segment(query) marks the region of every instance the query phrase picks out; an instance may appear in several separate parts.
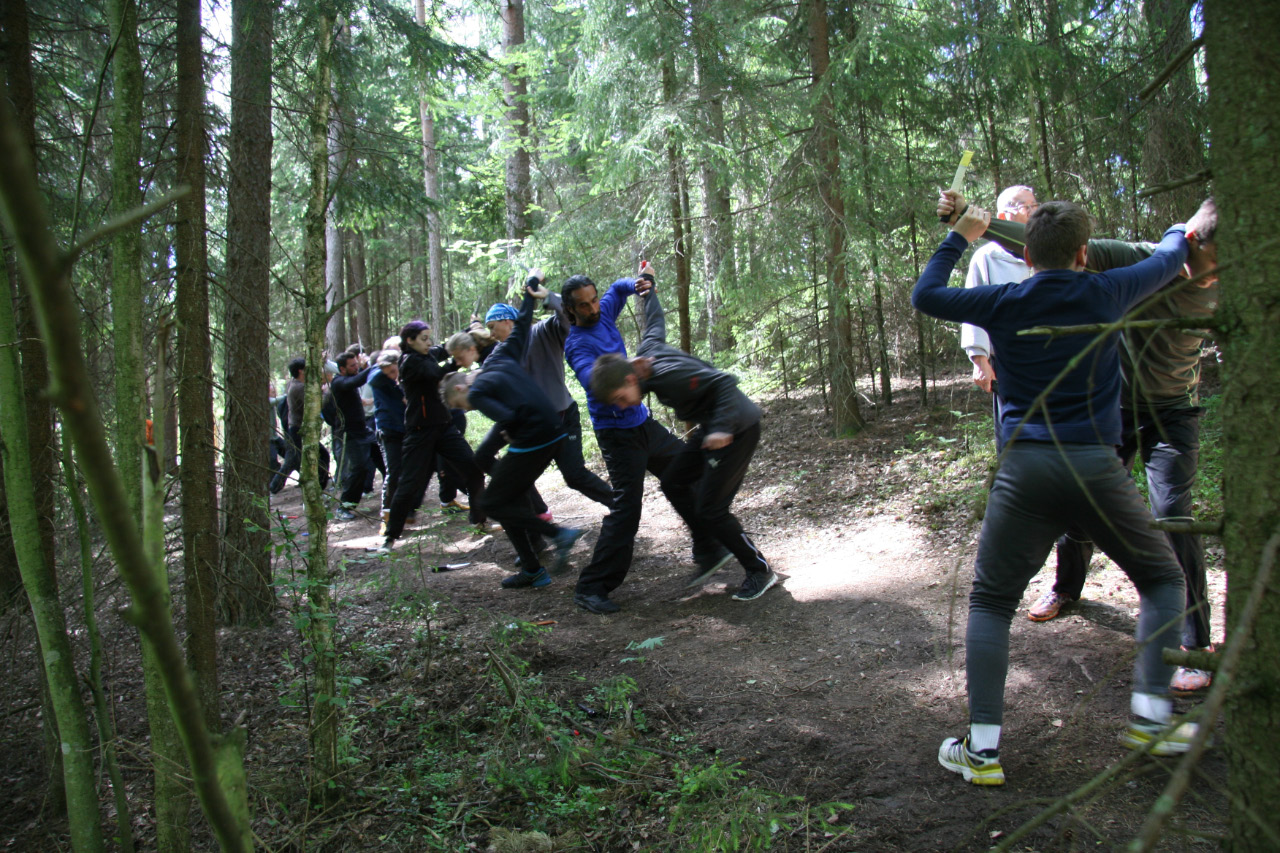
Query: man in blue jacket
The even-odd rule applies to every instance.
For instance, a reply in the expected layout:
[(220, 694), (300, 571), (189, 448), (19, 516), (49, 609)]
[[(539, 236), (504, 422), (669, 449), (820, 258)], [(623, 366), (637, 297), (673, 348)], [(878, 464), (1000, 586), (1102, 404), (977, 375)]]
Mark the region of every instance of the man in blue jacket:
[[(661, 479), (666, 468), (683, 450), (683, 443), (653, 419), (644, 404), (623, 409), (598, 399), (591, 392), (591, 372), (596, 359), (605, 352), (626, 355), (625, 343), (615, 323), (629, 295), (646, 293), (655, 281), (648, 263), (642, 262), (638, 279), (618, 279), (601, 298), (593, 281), (585, 275), (573, 275), (562, 288), (563, 305), (572, 325), (565, 342), (565, 357), (586, 392), (590, 417), (614, 493), (610, 513), (604, 518), (591, 563), (581, 571), (575, 593), (575, 603), (591, 612), (603, 614), (615, 613), (621, 608), (607, 596), (622, 583), (630, 567), (641, 514), (646, 470)], [(688, 485), (662, 482), (662, 490), (692, 532), (695, 561), (709, 567), (722, 565), (732, 556), (699, 526), (694, 512), (693, 489)]]
[(939, 763), (975, 785), (1003, 785), (1006, 778), (998, 756), (1011, 619), (1029, 581), (1039, 569), (1057, 537), (1073, 524), (1086, 531), (1135, 583), (1141, 601), (1137, 632), (1138, 650), (1131, 703), (1133, 717), (1121, 739), (1128, 746), (1166, 755), (1187, 751), (1194, 729), (1189, 724), (1171, 728), (1172, 704), (1167, 695), (1173, 668), (1162, 661), (1162, 647), (1176, 645), (1184, 597), (1183, 574), (1164, 534), (1150, 529), (1146, 506), (1115, 452), (1121, 433), (1118, 334), (1019, 335), (1031, 327), (1113, 324), (1176, 275), (1188, 253), (1184, 226), (1172, 227), (1151, 257), (1135, 265), (1094, 274), (1084, 272), (1090, 228), (1089, 214), (1074, 204), (1058, 201), (1043, 204), (1027, 221), (1025, 257), (1035, 272), (1029, 279), (1002, 287), (948, 288), (948, 277), (965, 249), (986, 230), (991, 215), (971, 205), (935, 253), (912, 292), (913, 306), (932, 317), (982, 326), (991, 337), (1004, 404), (997, 426), (1007, 446), (990, 493), (979, 540), (966, 637), (966, 667), (970, 716), (968, 736), (944, 740), (939, 750)]

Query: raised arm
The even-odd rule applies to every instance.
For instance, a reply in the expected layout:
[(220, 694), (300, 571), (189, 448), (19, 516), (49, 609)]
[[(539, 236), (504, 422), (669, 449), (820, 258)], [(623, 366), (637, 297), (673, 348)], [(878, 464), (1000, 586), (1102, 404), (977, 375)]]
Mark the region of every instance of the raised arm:
[(665, 313), (655, 290), (651, 289), (640, 299), (644, 312), (645, 328), (636, 354), (645, 355), (647, 350), (658, 344), (666, 344)]

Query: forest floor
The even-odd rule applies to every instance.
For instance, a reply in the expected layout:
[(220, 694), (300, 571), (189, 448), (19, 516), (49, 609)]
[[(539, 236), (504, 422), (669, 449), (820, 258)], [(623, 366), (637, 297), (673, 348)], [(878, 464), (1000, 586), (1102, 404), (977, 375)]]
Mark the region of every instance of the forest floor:
[[(1128, 753), (1117, 741), (1128, 709), (1137, 599), (1132, 586), (1106, 557), (1096, 556), (1083, 600), (1049, 623), (1027, 621), (1024, 608), (1053, 585), (1052, 563), (1033, 580), (1013, 625), (1002, 756), (1009, 784), (995, 790), (972, 787), (937, 765), (938, 744), (964, 727), (964, 623), (978, 527), (974, 511), (990, 456), (989, 398), (955, 376), (933, 386), (927, 408), (908, 386), (853, 439), (829, 438), (821, 397), (815, 393), (767, 401), (762, 443), (734, 508), (783, 581), (754, 603), (730, 600), (741, 576), (735, 562), (694, 591), (682, 588), (693, 567), (684, 530), (651, 478), (632, 571), (613, 597), (623, 612), (603, 618), (573, 605), (573, 570), (542, 590), (503, 591), (497, 582), (511, 570), (512, 550), (503, 537), (471, 535), (463, 519), (429, 519), (386, 561), (363, 553), (377, 541), (374, 517), (331, 527), (335, 558), (341, 562), (339, 619), (350, 690), (352, 763), (367, 779), (414, 748), (413, 727), (387, 721), (383, 709), (426, 703), (441, 713), (465, 716), (479, 707), (465, 676), (487, 670), (482, 658), (498, 654), (495, 626), (541, 625), (537, 638), (509, 644), (559, 700), (577, 735), (639, 727), (654, 748), (679, 742), (741, 769), (736, 782), (797, 797), (810, 806), (836, 801), (853, 807), (831, 815), (827, 830), (799, 846), (780, 835), (757, 849), (894, 851), (987, 849), (1059, 798), (1084, 785)], [(304, 845), (305, 822), (288, 815), (303, 782), (296, 763), (305, 752), (305, 652), (286, 618), (272, 628), (222, 632), (223, 692), (229, 718), (244, 712), (250, 733), (248, 763), (264, 840), (271, 849), (413, 849), (392, 842), (388, 811), (369, 787), (358, 820), (345, 820), (342, 838)], [(1013, 850), (1113, 849), (1134, 838), (1175, 764), (1149, 758), (1120, 780), (1045, 823)], [(1212, 750), (1159, 850), (1215, 849), (1225, 826), (1225, 761)], [(34, 816), (40, 800), (29, 759), (4, 772), (8, 805), (0, 805), (0, 847), (42, 850), (56, 834)], [(620, 806), (562, 850), (701, 850), (649, 834), (656, 825)], [(538, 483), (559, 521), (592, 529), (571, 554), (574, 569), (587, 562), (604, 509), (567, 490), (553, 469)], [(35, 712), (9, 707), (31, 699), (12, 691), (0, 718), (5, 754), (37, 752)], [(472, 807), (463, 796), (454, 813), (456, 849), (485, 849), (485, 825), (458, 819)], [(117, 721), (127, 742), (143, 742), (139, 685), (120, 687), (115, 688), (132, 711)], [(1210, 539), (1210, 583), (1216, 636), (1221, 637), (1224, 581), (1217, 542)], [(286, 523), (303, 530), (297, 488), (291, 484), (275, 507)], [(422, 647), (445, 636), (476, 659), (433, 659)], [(630, 684), (622, 703), (609, 704), (600, 686)], [(466, 565), (444, 573), (424, 570), (443, 563)], [(23, 662), (16, 653), (7, 662), (17, 678)]]

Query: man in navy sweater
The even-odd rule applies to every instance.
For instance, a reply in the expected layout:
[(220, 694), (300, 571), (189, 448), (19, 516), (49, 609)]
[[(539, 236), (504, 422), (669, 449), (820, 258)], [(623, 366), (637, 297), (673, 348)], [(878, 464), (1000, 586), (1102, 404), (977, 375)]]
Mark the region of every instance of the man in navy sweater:
[(646, 470), (660, 478), (662, 490), (692, 532), (694, 556), (700, 567), (723, 565), (731, 556), (697, 522), (693, 504), (693, 491), (690, 486), (662, 481), (663, 471), (683, 451), (683, 443), (651, 417), (644, 404), (624, 409), (598, 399), (591, 392), (591, 374), (596, 358), (604, 353), (626, 354), (625, 344), (615, 322), (630, 294), (644, 294), (653, 284), (653, 274), (647, 262), (642, 262), (638, 278), (616, 280), (601, 298), (593, 281), (583, 274), (570, 277), (562, 288), (563, 305), (573, 326), (565, 341), (565, 357), (587, 394), (588, 409), (614, 494), (609, 514), (604, 518), (591, 563), (581, 571), (575, 593), (575, 603), (593, 613), (610, 614), (621, 608), (607, 596), (622, 583), (630, 567), (641, 514)]
[(1047, 202), (1027, 222), (1025, 255), (1035, 274), (1018, 284), (970, 289), (947, 288), (948, 278), (965, 248), (985, 231), (991, 215), (971, 205), (936, 251), (913, 290), (912, 305), (932, 317), (982, 326), (991, 336), (1004, 403), (998, 428), (1007, 446), (989, 496), (978, 547), (965, 643), (970, 721), (967, 737), (945, 739), (939, 751), (939, 763), (976, 785), (1002, 785), (1006, 779), (998, 756), (1011, 619), (1030, 578), (1037, 572), (1058, 536), (1073, 524), (1086, 531), (1133, 581), (1141, 596), (1131, 720), (1121, 740), (1127, 745), (1165, 755), (1186, 751), (1195, 730), (1189, 724), (1171, 728), (1172, 704), (1166, 695), (1173, 668), (1162, 661), (1162, 648), (1176, 644), (1184, 597), (1183, 574), (1164, 534), (1150, 529), (1146, 506), (1115, 452), (1121, 434), (1118, 334), (1039, 336), (1017, 334), (1030, 327), (1112, 324), (1177, 274), (1188, 252), (1183, 226), (1171, 227), (1156, 251), (1140, 264), (1096, 274), (1083, 273), (1091, 227), (1087, 212), (1070, 202)]
[(529, 495), (533, 484), (558, 455), (567, 436), (558, 410), (522, 365), (529, 345), (534, 304), (548, 294), (541, 286), (541, 271), (534, 270), (527, 281), (521, 308), (504, 343), (493, 350), (478, 373), (452, 374), (444, 380), (445, 404), (453, 408), (477, 409), (493, 420), (508, 442), (508, 450), (493, 466), (483, 503), (486, 514), (501, 524), (518, 555), (520, 571), (501, 581), (504, 588), (541, 587), (552, 582), (547, 570), (540, 565), (535, 546), (535, 537), (548, 537), (556, 550), (555, 573), (564, 569), (570, 549), (585, 531), (560, 527), (538, 516)]

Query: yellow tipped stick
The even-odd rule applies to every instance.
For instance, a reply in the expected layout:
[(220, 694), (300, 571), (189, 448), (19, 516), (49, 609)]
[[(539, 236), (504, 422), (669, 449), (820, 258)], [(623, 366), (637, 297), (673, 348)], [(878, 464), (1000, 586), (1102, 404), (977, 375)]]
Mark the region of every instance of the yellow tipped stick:
[(950, 188), (954, 192), (960, 192), (974, 152), (970, 150), (965, 150), (963, 154), (957, 169)]

